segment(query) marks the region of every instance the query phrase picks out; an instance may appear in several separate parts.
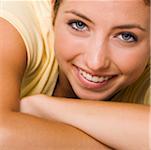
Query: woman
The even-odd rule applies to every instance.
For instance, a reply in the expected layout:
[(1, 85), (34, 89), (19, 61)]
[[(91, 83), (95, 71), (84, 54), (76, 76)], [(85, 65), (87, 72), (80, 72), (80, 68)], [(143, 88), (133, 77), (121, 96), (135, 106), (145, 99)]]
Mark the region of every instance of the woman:
[[(68, 0), (64, 1), (55, 1), (54, 26), (55, 39), (54, 44), (55, 53), (59, 66), (59, 77), (57, 82), (57, 64), (52, 50), (49, 51), (52, 39), (52, 33), (49, 29), (51, 22), (49, 13), (40, 13), (49, 6), (47, 1), (43, 2), (19, 2), (15, 5), (23, 14), (18, 14), (16, 18), (5, 10), (12, 10), (11, 5), (6, 5), (3, 3), (4, 8), (1, 15), (4, 19), (1, 20), (1, 30), (2, 48), (7, 50), (0, 55), (2, 72), (0, 79), (2, 89), (0, 93), (2, 99), (1, 108), (1, 114), (4, 119), (1, 123), (2, 133), (10, 133), (1, 135), (3, 143), (2, 148), (6, 146), (10, 148), (14, 148), (23, 149), (28, 144), (32, 143), (31, 149), (37, 148), (54, 149), (69, 149), (73, 148), (86, 149), (108, 149), (108, 147), (119, 149), (149, 149), (148, 144), (148, 124), (149, 106), (144, 105), (109, 102), (94, 101), (94, 100), (121, 101), (140, 103), (145, 103), (149, 98), (147, 97), (149, 68), (148, 64), (149, 60), (149, 9), (147, 1), (117, 2), (119, 1), (105, 2), (97, 1), (89, 2), (73, 1)], [(51, 95), (52, 97), (40, 95), (25, 98), (21, 104), (21, 111), (25, 113), (18, 112), (19, 108), (19, 94), (20, 84), (21, 88), (22, 97), (29, 95), (41, 93)], [(140, 89), (132, 91), (129, 95), (128, 90), (139, 85)], [(84, 101), (72, 99), (60, 98), (59, 97), (79, 98), (84, 99)], [(4, 34), (6, 39), (9, 44), (5, 45)], [(15, 120), (10, 127), (11, 120)], [(79, 131), (71, 126), (81, 129)], [(22, 135), (26, 134), (25, 140)], [(25, 127), (21, 128), (23, 122)], [(7, 83), (11, 83), (8, 88)], [(13, 50), (14, 54), (9, 53)], [(15, 135), (15, 141), (12, 140)], [(40, 118), (34, 117), (39, 115)], [(26, 138), (31, 135), (30, 139)], [(17, 54), (18, 59), (15, 59)]]

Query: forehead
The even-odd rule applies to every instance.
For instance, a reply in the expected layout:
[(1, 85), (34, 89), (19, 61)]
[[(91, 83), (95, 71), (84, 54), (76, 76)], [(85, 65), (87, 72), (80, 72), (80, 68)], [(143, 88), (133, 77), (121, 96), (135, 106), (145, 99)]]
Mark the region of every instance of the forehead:
[(64, 5), (67, 7), (74, 7), (74, 9), (79, 8), (84, 9), (89, 8), (93, 9), (93, 8), (97, 10), (104, 8), (108, 9), (112, 9), (117, 8), (124, 11), (126, 9), (133, 9), (133, 10), (137, 8), (139, 8), (136, 10), (140, 10), (140, 11), (146, 8), (147, 8), (147, 7), (144, 2), (144, 0), (63, 0), (62, 3)]
[(62, 0), (62, 3), (71, 7), (77, 8), (73, 6), (76, 6), (81, 5), (82, 8), (84, 8), (84, 5), (88, 7), (88, 6), (92, 8), (95, 8), (93, 7), (98, 8), (96, 7), (97, 5), (99, 9), (100, 8), (105, 7), (105, 6), (109, 8), (109, 9), (115, 7), (116, 4), (116, 7), (118, 3), (119, 10), (121, 8), (132, 8), (141, 7), (140, 9), (142, 9), (142, 7), (147, 7), (146, 6), (144, 2), (144, 0)]
[(71, 2), (136, 2), (134, 1), (139, 2), (144, 2), (144, 0), (59, 0), (61, 1), (68, 2), (66, 1)]
[(57, 16), (61, 16), (59, 17), (70, 15), (70, 13), (65, 13), (68, 12), (73, 11), (83, 15), (90, 19), (93, 23), (97, 25), (114, 26), (124, 24), (138, 24), (141, 26), (143, 26), (148, 32), (150, 29), (150, 7), (146, 6), (143, 0), (63, 0), (60, 6), (59, 11)]
[(78, 4), (76, 5), (81, 4), (81, 5), (84, 4), (91, 4), (89, 3), (93, 4), (92, 3), (96, 4), (96, 3), (101, 5), (102, 4), (112, 4), (113, 6), (114, 3), (118, 3), (122, 5), (123, 4), (139, 5), (141, 5), (145, 7), (145, 3), (144, 0), (59, 0), (63, 3), (68, 4)]
[(98, 17), (108, 16), (112, 16), (112, 19), (123, 18), (126, 20), (134, 20), (139, 21), (143, 19), (146, 20), (146, 19), (149, 20), (149, 7), (146, 6), (144, 2), (144, 0), (63, 0), (62, 7), (65, 10), (73, 10), (89, 15), (90, 18), (95, 19)]

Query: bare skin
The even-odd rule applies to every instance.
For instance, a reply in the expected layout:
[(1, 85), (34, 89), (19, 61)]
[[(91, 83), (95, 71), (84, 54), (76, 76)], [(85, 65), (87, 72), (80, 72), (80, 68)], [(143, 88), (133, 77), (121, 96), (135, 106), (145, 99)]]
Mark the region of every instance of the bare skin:
[[(132, 149), (137, 149), (141, 148), (148, 149), (148, 124), (149, 106), (128, 105), (122, 104), (117, 105), (114, 103), (108, 104), (110, 103), (91, 101), (78, 101), (78, 103), (71, 99), (64, 99), (60, 102), (60, 98), (52, 98), (37, 96), (33, 98), (29, 98), (29, 103), (24, 99), (21, 111), (24, 113), (19, 112), (19, 97), (20, 85), (26, 65), (26, 51), (25, 46), (18, 32), (9, 24), (3, 20), (0, 20), (0, 41), (2, 41), (0, 44), (0, 81), (1, 85), (0, 94), (0, 131), (0, 143), (1, 149), (13, 150), (27, 149), (26, 145), (30, 145), (31, 150), (37, 149), (37, 147), (43, 149), (66, 149), (69, 147), (75, 149), (107, 149), (109, 148), (100, 143), (103, 143), (117, 149), (130, 149), (129, 144)], [(99, 92), (95, 93), (91, 93), (91, 90), (86, 92), (83, 97), (91, 96), (91, 99), (100, 98)], [(126, 134), (123, 137), (123, 125)], [(115, 139), (116, 130), (119, 136)], [(88, 115), (92, 115), (93, 113), (94, 117), (88, 117)], [(100, 65), (99, 68), (95, 68), (99, 73)], [(67, 112), (66, 106), (70, 106)], [(115, 133), (109, 132), (110, 130), (115, 131)], [(146, 59), (144, 60), (144, 67), (146, 63)], [(76, 60), (77, 64), (81, 61)], [(68, 71), (68, 67), (64, 66)], [(122, 115), (116, 115), (121, 113), (122, 111)], [(92, 64), (91, 65), (96, 67), (96, 65)], [(99, 62), (100, 61), (96, 61), (92, 63)], [(125, 124), (128, 122), (132, 124)], [(73, 64), (76, 61), (72, 61)], [(83, 90), (79, 90), (80, 93)], [(102, 98), (107, 96), (101, 96)], [(123, 113), (123, 107), (125, 108)], [(103, 107), (103, 110), (99, 109)], [(100, 119), (100, 122), (96, 121)], [(135, 129), (136, 125), (138, 129)], [(27, 113), (29, 114), (22, 114)]]
[(145, 150), (149, 150), (149, 113), (150, 107), (146, 105), (122, 103), (106, 102), (97, 101), (83, 100), (79, 100), (62, 98), (50, 97), (42, 95), (38, 95), (25, 98), (21, 101), (21, 111), (28, 114), (32, 114), (36, 116), (48, 119), (54, 119), (54, 120), (68, 124), (80, 129), (104, 144), (115, 149), (125, 150), (129, 149), (130, 150), (136, 150), (140, 149)]
[[(119, 1), (115, 0), (109, 1), (82, 1), (65, 0), (61, 4), (57, 14), (54, 26), (55, 40), (54, 44), (55, 54), (59, 64), (60, 69), (59, 76), (61, 84), (70, 85), (68, 89), (73, 90), (78, 97), (82, 99), (103, 100), (110, 99), (110, 97), (119, 91), (135, 82), (142, 74), (149, 60), (150, 41), (149, 34), (150, 30), (149, 15), (149, 7), (145, 5), (142, 0), (124, 1)], [(65, 36), (67, 40), (63, 40)], [(68, 81), (71, 84), (67, 84)], [(66, 81), (64, 80), (66, 76)], [(97, 13), (102, 12), (104, 13)]]
[(27, 148), (30, 150), (37, 150), (37, 146), (40, 149), (46, 149), (44, 150), (51, 149), (55, 150), (72, 149), (79, 150), (88, 149), (92, 149), (92, 147), (97, 150), (102, 149), (108, 149), (107, 147), (100, 143), (81, 131), (75, 128), (68, 125), (54, 121), (50, 121), (30, 115), (22, 114), (24, 113), (19, 112), (20, 103), (19, 99), (20, 87), (21, 82), (26, 65), (26, 49), (23, 41), (16, 29), (6, 21), (0, 18), (0, 78), (0, 84), (1, 82), (0, 91), (0, 149), (7, 150), (27, 150)]

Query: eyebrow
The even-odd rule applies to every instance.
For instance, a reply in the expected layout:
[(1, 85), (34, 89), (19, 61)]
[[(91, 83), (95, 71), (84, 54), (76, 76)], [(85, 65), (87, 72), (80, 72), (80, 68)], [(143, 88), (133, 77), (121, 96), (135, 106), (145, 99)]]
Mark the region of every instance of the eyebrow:
[(73, 10), (68, 10), (70, 11), (65, 11), (65, 13), (70, 13), (82, 18), (92, 23), (93, 24), (95, 23), (93, 21), (82, 14), (77, 12)]
[(141, 30), (145, 32), (146, 32), (146, 29), (137, 24), (125, 24), (127, 25), (122, 25), (114, 27), (112, 28), (115, 29), (131, 29), (136, 28)]
[[(146, 29), (137, 24), (127, 24), (125, 25), (121, 25), (113, 27), (113, 31), (115, 29), (131, 29), (136, 28), (141, 30), (145, 32), (146, 32)], [(70, 13), (82, 18), (92, 23), (93, 24), (95, 24), (93, 21), (84, 15), (73, 10), (67, 10), (69, 11), (65, 11), (65, 13)]]

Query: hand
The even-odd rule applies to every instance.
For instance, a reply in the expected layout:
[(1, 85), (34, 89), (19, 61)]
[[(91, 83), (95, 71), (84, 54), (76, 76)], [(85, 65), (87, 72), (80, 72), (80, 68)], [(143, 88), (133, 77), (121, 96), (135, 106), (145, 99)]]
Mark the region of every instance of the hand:
[[(40, 101), (46, 96), (39, 95), (35, 95), (33, 96), (26, 97), (22, 99), (21, 98), (20, 107), (20, 112), (25, 113), (30, 115), (34, 115), (34, 116), (43, 118), (48, 119), (46, 116), (46, 114), (47, 114), (43, 108), (44, 107), (39, 107), (44, 104), (41, 103), (45, 101)], [(50, 120), (51, 120), (50, 116), (49, 119)]]
[(32, 115), (41, 117), (39, 110), (38, 112), (37, 103), (38, 101), (37, 96), (28, 96), (30, 97), (26, 97), (22, 99), (21, 98), (20, 105), (20, 112)]
[(20, 105), (20, 112), (24, 113), (38, 117), (53, 121), (59, 121), (54, 117), (53, 113), (49, 113), (51, 112), (50, 108), (51, 109), (50, 105), (48, 105), (48, 102), (50, 102), (52, 97), (49, 97), (45, 95), (39, 94), (40, 95), (29, 96), (22, 99), (21, 98)]

